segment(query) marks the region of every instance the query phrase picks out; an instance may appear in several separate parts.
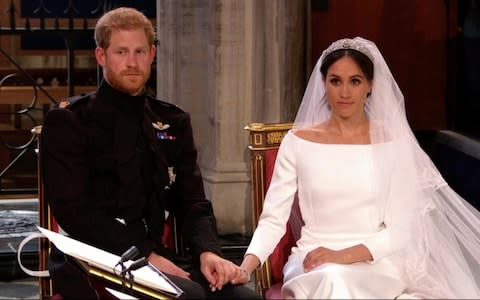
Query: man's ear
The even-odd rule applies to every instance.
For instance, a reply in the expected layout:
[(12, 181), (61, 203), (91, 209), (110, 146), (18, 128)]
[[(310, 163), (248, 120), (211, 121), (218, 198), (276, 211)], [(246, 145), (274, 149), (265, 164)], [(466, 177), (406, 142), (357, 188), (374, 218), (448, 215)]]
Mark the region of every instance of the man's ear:
[(103, 67), (105, 64), (105, 52), (103, 48), (97, 47), (95, 50), (95, 56), (98, 64)]
[(152, 63), (153, 63), (155, 55), (156, 55), (156, 49), (155, 45), (152, 45), (150, 49), (151, 64)]

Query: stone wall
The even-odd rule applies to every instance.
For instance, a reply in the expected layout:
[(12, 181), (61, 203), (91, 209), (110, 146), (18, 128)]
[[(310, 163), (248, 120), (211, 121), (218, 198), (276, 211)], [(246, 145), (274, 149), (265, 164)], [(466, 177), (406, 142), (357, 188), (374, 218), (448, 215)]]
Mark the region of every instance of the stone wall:
[(307, 56), (306, 6), (308, 1), (268, 0), (184, 0), (180, 1), (159, 1), (158, 18), (157, 92), (159, 98), (176, 104), (191, 113), (197, 147), (199, 152), (198, 161), (203, 173), (206, 193), (212, 201), (217, 218), (219, 233), (249, 233), (252, 229), (252, 215), (249, 176), (249, 156), (247, 146), (248, 138), (244, 126), (251, 122), (272, 122), (291, 121), (300, 102), (305, 84)]

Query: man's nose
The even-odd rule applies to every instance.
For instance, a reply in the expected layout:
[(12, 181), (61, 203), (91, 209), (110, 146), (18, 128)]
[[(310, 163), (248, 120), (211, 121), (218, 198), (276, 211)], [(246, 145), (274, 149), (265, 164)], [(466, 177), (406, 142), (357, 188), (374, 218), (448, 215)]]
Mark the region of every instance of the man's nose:
[(136, 53), (129, 53), (127, 56), (127, 61), (126, 59), (127, 66), (136, 66), (137, 64), (137, 58), (135, 54)]

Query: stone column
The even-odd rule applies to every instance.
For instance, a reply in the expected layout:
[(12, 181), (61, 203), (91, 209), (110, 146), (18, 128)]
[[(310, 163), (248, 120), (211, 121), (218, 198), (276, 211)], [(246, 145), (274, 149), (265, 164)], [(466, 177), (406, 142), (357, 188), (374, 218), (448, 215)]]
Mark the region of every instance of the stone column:
[(159, 43), (157, 70), (158, 98), (177, 104), (191, 113), (197, 147), (199, 152), (198, 161), (203, 173), (206, 193), (213, 204), (220, 233), (246, 233), (252, 230), (251, 196), (249, 178), (249, 158), (247, 147), (248, 137), (243, 127), (250, 122), (268, 122), (291, 121), (301, 98), (305, 82), (305, 1), (271, 0), (182, 0), (159, 1)]

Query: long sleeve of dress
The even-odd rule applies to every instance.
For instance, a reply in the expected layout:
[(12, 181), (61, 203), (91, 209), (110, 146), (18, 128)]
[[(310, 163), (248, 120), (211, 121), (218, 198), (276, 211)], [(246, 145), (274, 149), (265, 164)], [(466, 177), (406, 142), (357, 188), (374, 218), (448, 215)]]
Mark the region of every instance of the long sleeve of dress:
[(288, 133), (283, 140), (278, 152), (271, 181), (264, 201), (263, 208), (258, 224), (246, 253), (247, 254), (253, 254), (257, 256), (263, 264), (271, 253), (286, 231), (286, 224), (290, 215), (297, 187), (296, 161), (295, 156), (295, 149), (292, 137), (293, 133)]

